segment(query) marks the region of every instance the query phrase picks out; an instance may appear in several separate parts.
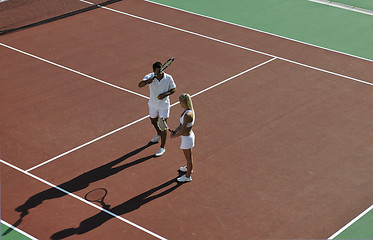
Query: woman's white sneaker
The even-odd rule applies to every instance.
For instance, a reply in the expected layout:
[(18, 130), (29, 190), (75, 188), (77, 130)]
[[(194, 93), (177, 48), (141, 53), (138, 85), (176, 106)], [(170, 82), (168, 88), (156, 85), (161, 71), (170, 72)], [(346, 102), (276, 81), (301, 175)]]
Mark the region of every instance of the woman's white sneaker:
[(186, 175), (184, 175), (178, 178), (177, 179), (178, 182), (188, 182), (192, 181), (191, 175), (190, 177), (186, 177)]

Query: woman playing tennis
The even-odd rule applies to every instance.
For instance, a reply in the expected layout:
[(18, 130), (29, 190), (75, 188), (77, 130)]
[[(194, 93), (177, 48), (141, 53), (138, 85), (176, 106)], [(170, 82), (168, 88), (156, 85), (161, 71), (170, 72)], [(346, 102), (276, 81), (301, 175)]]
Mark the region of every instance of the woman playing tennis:
[(189, 94), (183, 93), (185, 94), (180, 95), (179, 99), (181, 106), (186, 110), (182, 114), (180, 120), (180, 125), (172, 132), (174, 132), (170, 137), (173, 138), (180, 136), (181, 138), (181, 144), (180, 148), (183, 150), (185, 157), (187, 161), (187, 166), (183, 167), (180, 167), (180, 171), (187, 173), (177, 179), (177, 181), (182, 182), (188, 182), (192, 180), (191, 175), (193, 167), (193, 154), (192, 149), (195, 144), (195, 136), (192, 130), (195, 120), (195, 113), (193, 109), (193, 106), (191, 98)]

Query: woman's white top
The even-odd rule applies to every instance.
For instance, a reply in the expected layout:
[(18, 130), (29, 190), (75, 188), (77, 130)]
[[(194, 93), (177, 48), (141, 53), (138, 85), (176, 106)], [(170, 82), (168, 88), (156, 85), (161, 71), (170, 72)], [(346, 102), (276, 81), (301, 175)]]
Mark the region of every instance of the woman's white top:
[(187, 127), (192, 127), (194, 125), (195, 119), (195, 112), (191, 110), (186, 110), (183, 114), (180, 119), (180, 124), (183, 124), (185, 114), (189, 112), (190, 111), (194, 112), (193, 113), (193, 121), (187, 124)]

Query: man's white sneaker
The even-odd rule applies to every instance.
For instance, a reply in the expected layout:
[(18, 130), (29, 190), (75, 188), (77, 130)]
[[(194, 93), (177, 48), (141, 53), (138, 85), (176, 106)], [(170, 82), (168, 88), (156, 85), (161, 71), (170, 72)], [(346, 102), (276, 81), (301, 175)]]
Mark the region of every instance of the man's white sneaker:
[(162, 138), (161, 137), (160, 135), (156, 135), (151, 141), (153, 143), (159, 142), (157, 141)]
[(190, 177), (186, 177), (186, 175), (184, 175), (178, 178), (177, 179), (178, 182), (188, 182), (192, 181), (191, 175)]
[(181, 167), (178, 169), (182, 172), (187, 172), (187, 166), (183, 166), (185, 167)]
[(165, 149), (163, 148), (159, 148), (158, 152), (154, 155), (157, 157), (158, 157), (164, 154), (165, 153)]
[[(183, 166), (185, 167), (181, 167), (180, 166), (179, 171), (183, 172), (187, 172), (187, 166)], [(193, 173), (193, 170), (192, 171)]]

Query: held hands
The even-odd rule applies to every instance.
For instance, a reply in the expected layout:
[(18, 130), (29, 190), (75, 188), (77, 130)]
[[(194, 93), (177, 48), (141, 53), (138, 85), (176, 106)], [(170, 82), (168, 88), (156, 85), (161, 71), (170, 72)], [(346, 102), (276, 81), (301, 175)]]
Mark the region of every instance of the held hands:
[(177, 133), (175, 131), (171, 131), (171, 133), (170, 137), (172, 138), (176, 138), (175, 134)]

